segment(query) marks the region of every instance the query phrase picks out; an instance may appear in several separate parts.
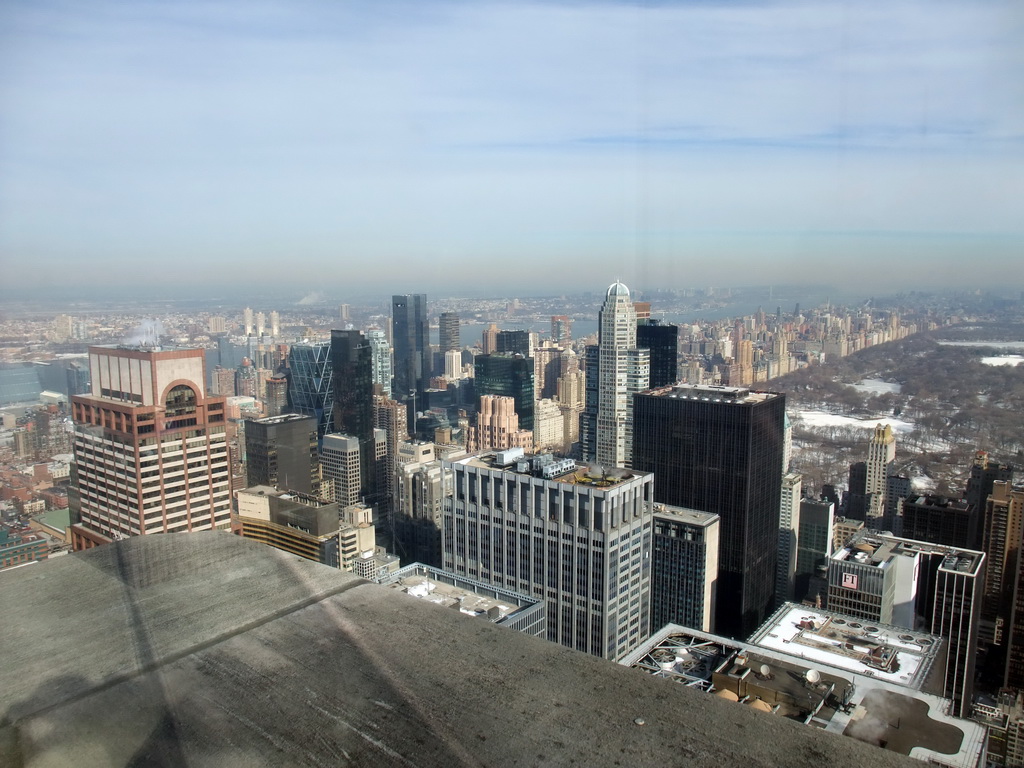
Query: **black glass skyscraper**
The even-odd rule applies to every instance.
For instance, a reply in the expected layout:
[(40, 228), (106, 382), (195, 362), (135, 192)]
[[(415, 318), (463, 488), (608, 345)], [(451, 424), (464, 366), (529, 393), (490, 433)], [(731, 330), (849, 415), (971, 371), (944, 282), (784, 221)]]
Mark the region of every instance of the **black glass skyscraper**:
[(492, 354), (477, 356), (474, 361), (474, 377), (476, 396), (493, 395), (510, 397), (514, 398), (514, 406), (519, 418), (519, 429), (532, 430), (534, 425), (534, 359), (520, 355)]
[(392, 313), (394, 360), (392, 398), (404, 402), (409, 402), (427, 389), (431, 367), (425, 294), (394, 295), (392, 299)]
[(529, 332), (525, 330), (506, 330), (499, 331), (496, 338), (497, 342), (497, 352), (502, 353), (520, 354), (527, 358), (530, 354), (530, 343)]
[(781, 492), (785, 398), (780, 394), (751, 392), (741, 388), (679, 386), (662, 392), (638, 394), (634, 399), (633, 468), (655, 473), (655, 501), (720, 515), (719, 577), (715, 609), (716, 633), (736, 637), (747, 637), (772, 611), (774, 604), (774, 578)]
[(364, 498), (373, 493), (375, 484), (375, 467), (372, 351), (369, 341), (361, 332), (353, 330), (332, 330), (330, 352), (334, 386), (333, 421), (332, 432), (349, 435), (358, 439), (360, 450), (361, 494)]
[(678, 326), (671, 324), (661, 324), (658, 320), (646, 319), (638, 321), (637, 330), (637, 347), (649, 350), (650, 362), (650, 372), (649, 387), (653, 389), (671, 385), (679, 381), (678, 370)]

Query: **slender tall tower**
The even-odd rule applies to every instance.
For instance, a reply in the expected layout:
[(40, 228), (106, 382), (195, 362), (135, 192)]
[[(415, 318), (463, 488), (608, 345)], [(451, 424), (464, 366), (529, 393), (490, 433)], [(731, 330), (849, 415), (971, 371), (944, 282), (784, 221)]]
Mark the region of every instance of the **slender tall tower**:
[(374, 441), (374, 415), (372, 353), (370, 343), (361, 332), (353, 330), (332, 330), (330, 353), (333, 372), (333, 432), (355, 437), (360, 443), (361, 496), (366, 497), (375, 493), (376, 467)]
[(461, 350), (460, 327), (460, 319), (457, 312), (450, 311), (448, 312), (442, 312), (439, 316), (439, 346), (442, 353), (450, 351)]
[(431, 368), (425, 294), (393, 295), (392, 306), (394, 361), (392, 396), (397, 400), (409, 403), (411, 423), (415, 423), (415, 415), (412, 411), (414, 398), (426, 391)]
[(866, 477), (865, 492), (869, 500), (867, 514), (870, 519), (883, 517), (886, 505), (887, 479), (892, 469), (895, 458), (895, 435), (890, 425), (877, 424), (868, 447), (868, 459), (866, 463)]
[(597, 409), (595, 459), (598, 464), (607, 466), (630, 467), (632, 458), (633, 406), (633, 394), (648, 388), (650, 370), (648, 350), (636, 348), (636, 313), (627, 287), (618, 281), (610, 286), (599, 314), (599, 340), (597, 354)]

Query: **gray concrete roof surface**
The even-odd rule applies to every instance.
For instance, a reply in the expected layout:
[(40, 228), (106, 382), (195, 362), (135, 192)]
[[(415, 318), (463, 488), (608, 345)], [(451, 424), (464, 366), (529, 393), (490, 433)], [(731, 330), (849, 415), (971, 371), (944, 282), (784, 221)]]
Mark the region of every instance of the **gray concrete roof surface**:
[(143, 536), (0, 575), (0, 765), (9, 766), (347, 766), (779, 766), (820, 768), (836, 762), (880, 768), (920, 765), (908, 758), (739, 706), (627, 668), (416, 600), (393, 590), (224, 532)]

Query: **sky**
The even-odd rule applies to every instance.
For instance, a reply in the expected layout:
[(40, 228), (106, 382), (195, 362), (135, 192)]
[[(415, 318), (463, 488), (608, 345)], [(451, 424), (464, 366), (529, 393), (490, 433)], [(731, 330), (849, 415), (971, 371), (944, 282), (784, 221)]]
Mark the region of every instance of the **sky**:
[(278, 286), (283, 293), (308, 294), (504, 291), (543, 295), (602, 289), (614, 279), (649, 288), (816, 283), (881, 293), (887, 288), (1024, 287), (1024, 7), (1018, 0), (909, 0), (618, 2), (607, 0), (553, 2), (292, 0), (284, 1), (8, 0), (0, 5), (0, 283), (7, 292), (61, 283), (81, 291), (143, 292), (158, 285), (200, 292), (222, 286)]

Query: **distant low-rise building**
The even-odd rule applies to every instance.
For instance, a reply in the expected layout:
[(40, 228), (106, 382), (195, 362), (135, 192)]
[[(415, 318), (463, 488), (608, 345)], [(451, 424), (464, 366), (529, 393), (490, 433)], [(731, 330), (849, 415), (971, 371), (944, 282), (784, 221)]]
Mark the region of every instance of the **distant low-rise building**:
[(0, 527), (0, 570), (37, 561), (46, 559), (49, 549), (46, 539), (34, 533), (26, 532), (14, 533), (5, 528)]

